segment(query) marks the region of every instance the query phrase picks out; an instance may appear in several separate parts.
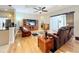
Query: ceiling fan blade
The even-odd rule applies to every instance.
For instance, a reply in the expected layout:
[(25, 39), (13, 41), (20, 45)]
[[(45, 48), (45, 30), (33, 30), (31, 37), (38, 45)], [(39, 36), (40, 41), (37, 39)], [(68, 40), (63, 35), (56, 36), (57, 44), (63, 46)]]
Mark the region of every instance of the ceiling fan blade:
[(47, 8), (45, 7), (41, 8), (43, 9)]
[(34, 8), (35, 10), (39, 10), (40, 9)]
[(44, 12), (49, 12), (46, 10), (41, 10)]
[(33, 12), (37, 12), (39, 11), (35, 11)]

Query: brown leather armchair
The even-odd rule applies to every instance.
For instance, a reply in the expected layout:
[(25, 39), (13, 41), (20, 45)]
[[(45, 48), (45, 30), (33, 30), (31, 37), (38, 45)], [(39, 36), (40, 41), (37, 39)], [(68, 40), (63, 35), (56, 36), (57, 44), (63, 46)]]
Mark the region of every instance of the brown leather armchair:
[(27, 31), (22, 28), (24, 27), (20, 27), (20, 29), (22, 33), (22, 37), (27, 37), (31, 36), (31, 31)]

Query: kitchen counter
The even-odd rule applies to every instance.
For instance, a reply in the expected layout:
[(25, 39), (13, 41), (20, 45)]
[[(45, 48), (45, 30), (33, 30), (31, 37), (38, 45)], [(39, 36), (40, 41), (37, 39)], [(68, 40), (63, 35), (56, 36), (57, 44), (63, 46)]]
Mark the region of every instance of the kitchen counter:
[(9, 40), (9, 30), (0, 30), (0, 45), (3, 45), (8, 44)]

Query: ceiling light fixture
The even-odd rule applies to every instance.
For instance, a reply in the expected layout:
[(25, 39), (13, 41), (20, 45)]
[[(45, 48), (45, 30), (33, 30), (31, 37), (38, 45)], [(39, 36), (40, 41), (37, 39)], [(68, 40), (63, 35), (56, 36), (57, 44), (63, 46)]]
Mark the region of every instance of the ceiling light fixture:
[(46, 9), (46, 7), (38, 7), (33, 9), (37, 10), (35, 11), (38, 12), (41, 14), (43, 12), (48, 12)]

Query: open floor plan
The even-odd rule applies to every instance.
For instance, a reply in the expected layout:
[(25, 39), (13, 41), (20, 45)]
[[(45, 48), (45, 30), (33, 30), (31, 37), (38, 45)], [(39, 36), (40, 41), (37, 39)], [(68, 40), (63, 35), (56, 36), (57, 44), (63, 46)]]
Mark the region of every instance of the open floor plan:
[(78, 26), (79, 22), (79, 6), (77, 5), (0, 5), (0, 53), (79, 53), (79, 24)]

